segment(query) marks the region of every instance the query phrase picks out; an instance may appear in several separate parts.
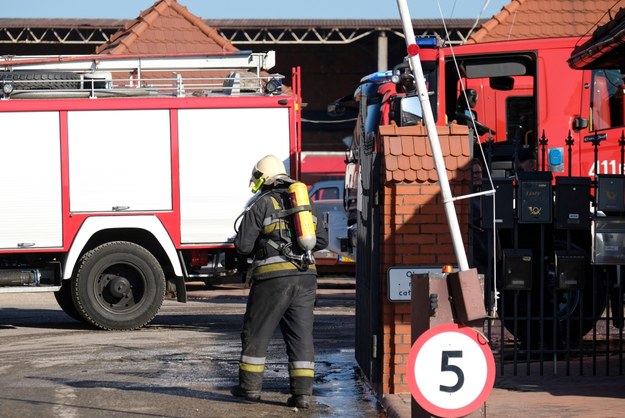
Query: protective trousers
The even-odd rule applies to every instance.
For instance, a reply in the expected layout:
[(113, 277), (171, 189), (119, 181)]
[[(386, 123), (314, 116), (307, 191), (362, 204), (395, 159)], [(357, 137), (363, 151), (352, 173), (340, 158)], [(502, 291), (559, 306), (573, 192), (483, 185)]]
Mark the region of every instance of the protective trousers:
[(261, 392), (268, 345), (276, 328), (279, 324), (286, 346), (288, 361), (290, 391), (291, 395), (312, 395), (314, 372), (314, 357), (313, 336), (314, 308), (317, 284), (315, 275), (297, 275), (254, 281), (249, 294), (242, 332), (241, 331), (242, 349), (239, 372), (239, 385), (245, 392)]

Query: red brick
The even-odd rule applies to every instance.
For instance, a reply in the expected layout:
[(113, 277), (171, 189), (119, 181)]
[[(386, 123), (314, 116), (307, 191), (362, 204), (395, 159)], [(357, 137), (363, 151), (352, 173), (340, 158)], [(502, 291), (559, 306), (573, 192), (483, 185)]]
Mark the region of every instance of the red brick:
[(402, 198), (402, 203), (405, 205), (422, 205), (427, 203), (431, 201), (431, 196), (429, 195), (417, 194), (412, 194), (410, 195), (403, 195)]
[(408, 354), (410, 350), (411, 346), (408, 344), (396, 344), (393, 351), (395, 353), (404, 354)]
[(392, 195), (398, 196), (402, 196), (411, 195), (418, 196), (422, 194), (421, 188), (416, 184), (398, 184), (394, 186), (393, 190), (384, 190)]
[(426, 224), (428, 225), (423, 225), (422, 228), (423, 233), (442, 234), (449, 234), (449, 229), (447, 224)]
[(446, 213), (444, 207), (436, 204), (430, 204), (426, 205), (423, 205), (420, 209), (420, 213), (425, 214), (442, 214)]
[(436, 242), (435, 235), (417, 234), (401, 234), (401, 242), (407, 244), (419, 244), (424, 245), (431, 244)]
[(411, 333), (411, 328), (410, 324), (396, 324), (395, 327), (395, 332), (398, 334), (405, 334), (410, 335)]
[(393, 387), (393, 391), (389, 393), (392, 393), (390, 394), (401, 393), (406, 393), (410, 392), (410, 390), (408, 384), (406, 383), (407, 384), (396, 385)]
[(406, 265), (430, 265), (436, 263), (435, 259), (430, 255), (411, 255), (407, 256), (402, 256), (402, 262)]
[(411, 205), (403, 205), (396, 208), (395, 213), (400, 214), (402, 214), (408, 216), (414, 216), (417, 212), (419, 208), (419, 207)]
[(407, 382), (406, 378), (405, 373), (395, 373), (393, 377), (393, 383), (396, 388), (399, 385), (405, 385)]
[(408, 223), (401, 226), (401, 233), (404, 234), (421, 234), (421, 225), (417, 223)]

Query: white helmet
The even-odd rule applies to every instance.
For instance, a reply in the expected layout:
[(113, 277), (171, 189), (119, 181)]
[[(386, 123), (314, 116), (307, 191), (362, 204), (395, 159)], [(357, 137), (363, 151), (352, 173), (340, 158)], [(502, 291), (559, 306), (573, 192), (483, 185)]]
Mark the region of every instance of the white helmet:
[(250, 181), (250, 186), (255, 194), (264, 184), (271, 185), (280, 177), (286, 177), (287, 175), (285, 167), (282, 161), (274, 155), (267, 155), (256, 163), (252, 171), (252, 175)]

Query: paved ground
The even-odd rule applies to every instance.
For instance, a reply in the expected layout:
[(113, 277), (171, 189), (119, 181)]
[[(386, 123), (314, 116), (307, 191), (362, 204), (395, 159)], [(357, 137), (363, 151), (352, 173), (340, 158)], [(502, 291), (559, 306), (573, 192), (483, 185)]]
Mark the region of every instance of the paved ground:
[[(498, 370), (495, 385), (483, 409), (470, 416), (518, 418), (556, 418), (563, 417), (613, 418), (625, 416), (625, 376), (618, 376), (620, 369), (625, 368), (618, 358), (609, 358), (610, 377), (605, 375), (606, 359), (599, 357), (594, 367), (597, 375), (592, 377), (593, 366), (590, 359), (583, 361), (583, 376), (579, 376), (579, 361), (574, 361), (567, 377), (566, 364), (557, 364), (554, 376), (553, 363), (543, 362), (543, 376), (540, 376), (540, 364), (536, 362), (529, 363), (530, 372), (527, 376), (528, 363), (517, 363), (516, 376), (513, 364), (507, 364), (503, 374)], [(410, 392), (392, 395), (387, 395), (381, 402), (389, 418), (412, 418), (411, 406), (412, 398)], [(351, 280), (322, 278), (319, 292), (326, 297), (345, 297), (352, 293)]]
[[(546, 417), (620, 417), (625, 415), (625, 376), (617, 376), (625, 367), (621, 358), (598, 358), (594, 367), (598, 376), (592, 376), (593, 365), (589, 359), (583, 361), (584, 376), (580, 376), (577, 368), (571, 371), (570, 376), (566, 376), (565, 365), (559, 364), (554, 377), (552, 363), (543, 363), (543, 374), (541, 378), (538, 363), (530, 363), (531, 371), (530, 376), (526, 375), (525, 363), (518, 365), (517, 376), (514, 375), (513, 365), (507, 365), (503, 376), (497, 375), (494, 389), (486, 401), (485, 407), (471, 416), (502, 417), (510, 418), (523, 417), (541, 418)], [(159, 319), (160, 323), (142, 333), (137, 333), (137, 338), (148, 336), (159, 336), (160, 327), (166, 326), (168, 333), (183, 332), (187, 339), (181, 339), (177, 344), (190, 344), (188, 335), (198, 335), (197, 330), (191, 329), (189, 325), (173, 327), (166, 320), (170, 317), (173, 324), (180, 324), (182, 320), (191, 321), (194, 317), (188, 317), (190, 307), (180, 304), (169, 304), (170, 313)], [(34, 334), (51, 333), (57, 328), (68, 334), (80, 334), (83, 340), (88, 332), (76, 326), (55, 307), (54, 312), (50, 310), (30, 309), (33, 315), (56, 313), (50, 320), (52, 325), (40, 327), (32, 325), (25, 328)], [(387, 396), (381, 400), (387, 416), (393, 418), (405, 418), (412, 417), (411, 406), (412, 400), (409, 392)], [(323, 284), (319, 287), (320, 296), (324, 298), (351, 299), (354, 294), (353, 281), (340, 279), (334, 283), (327, 279), (322, 279)], [(202, 300), (203, 296), (210, 298), (215, 296), (215, 290), (207, 290), (199, 286), (195, 290), (191, 288), (194, 298)], [(236, 407), (224, 388), (224, 393), (212, 401), (231, 409)], [(319, 410), (309, 416), (336, 416), (336, 406), (329, 404), (326, 410)], [(248, 290), (237, 288), (219, 292), (221, 296), (245, 296)], [(186, 402), (201, 402), (209, 395), (195, 396), (188, 396), (189, 391), (185, 391)], [(11, 350), (11, 346), (6, 344), (6, 338), (13, 328), (5, 326), (3, 334), (3, 351)], [(120, 347), (130, 344), (129, 337), (134, 334), (118, 333), (121, 340)], [(185, 346), (180, 353), (189, 351), (189, 358), (197, 360), (198, 352)], [(17, 359), (37, 355), (24, 347)], [(343, 411), (338, 416), (351, 416), (363, 418), (362, 412), (350, 415)], [(283, 404), (265, 406), (284, 412)], [(112, 337), (114, 333), (95, 332), (94, 335)], [(195, 363), (181, 360), (185, 367), (195, 367)], [(23, 416), (24, 411), (20, 412), (17, 408), (12, 416)], [(33, 393), (33, 399), (40, 399), (42, 392)], [(4, 314), (16, 311), (14, 307), (3, 311)], [(0, 373), (7, 370), (8, 365), (5, 361)], [(176, 373), (182, 373), (180, 365), (176, 365)], [(56, 321), (61, 321), (64, 326), (55, 327)], [(283, 401), (284, 395), (277, 392), (278, 399)], [(10, 385), (10, 380), (17, 378), (13, 376), (4, 383)], [(611, 376), (605, 376), (608, 365)], [(67, 359), (63, 357), (59, 361), (70, 361), (70, 355)], [(76, 390), (90, 390), (90, 387), (78, 388)], [(0, 409), (7, 411), (4, 405), (0, 404)], [(145, 390), (139, 393), (151, 396)], [(334, 413), (326, 415), (333, 407)], [(191, 410), (188, 415), (192, 416), (196, 416)], [(28, 380), (32, 386), (33, 376)], [(370, 407), (373, 416), (378, 416)], [(35, 402), (30, 406), (42, 405)], [(114, 390), (109, 396), (116, 396)], [(35, 364), (40, 370), (42, 365)], [(202, 301), (195, 304), (207, 304)], [(126, 374), (117, 374), (121, 376), (125, 378)], [(3, 396), (9, 396), (5, 390)], [(184, 383), (192, 385), (193, 381)], [(206, 382), (202, 381), (202, 385), (206, 386)], [(236, 353), (230, 357), (236, 358)], [(19, 351), (19, 344), (15, 349)]]
[(71, 318), (62, 312), (51, 293), (0, 293), (0, 418), (43, 417), (78, 418), (144, 417), (199, 418), (225, 416), (229, 418), (263, 417), (282, 418), (293, 416), (316, 418), (336, 417), (347, 418), (379, 418), (385, 416), (371, 391), (361, 378), (354, 357), (354, 290), (336, 285), (320, 289), (315, 315), (315, 335), (316, 369), (313, 404), (309, 411), (286, 407), (288, 395), (288, 377), (286, 350), (278, 332), (269, 346), (262, 397), (259, 403), (249, 403), (230, 395), (230, 389), (237, 381), (241, 326), (248, 291), (240, 287), (207, 289), (202, 285), (190, 285), (191, 299), (186, 305), (167, 299), (151, 325), (136, 331), (99, 331)]
[[(607, 358), (599, 356), (594, 364), (592, 358), (574, 359), (568, 363), (569, 371), (567, 377), (567, 363), (544, 362), (542, 366), (542, 377), (540, 363), (536, 361), (513, 364), (506, 364), (503, 375), (501, 371), (501, 364), (497, 364), (498, 369), (494, 387), (483, 409), (475, 412), (471, 417), (542, 418), (570, 418), (574, 417), (587, 418), (613, 418), (625, 416), (625, 359), (614, 356)], [(389, 396), (382, 402), (389, 418), (411, 418), (411, 396), (408, 392)]]

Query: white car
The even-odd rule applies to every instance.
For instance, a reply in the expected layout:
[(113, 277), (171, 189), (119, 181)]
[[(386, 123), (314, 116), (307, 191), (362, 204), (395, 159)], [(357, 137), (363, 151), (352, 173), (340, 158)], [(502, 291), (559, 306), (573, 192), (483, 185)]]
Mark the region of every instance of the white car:
[(315, 253), (316, 263), (320, 271), (354, 273), (355, 271), (355, 260), (346, 255), (346, 246), (348, 237), (347, 220), (347, 214), (345, 208), (344, 196), (345, 190), (345, 183), (344, 179), (333, 179), (315, 182), (309, 189), (309, 194), (311, 201), (313, 201), (323, 215), (327, 225), (329, 238), (328, 247), (324, 250)]

